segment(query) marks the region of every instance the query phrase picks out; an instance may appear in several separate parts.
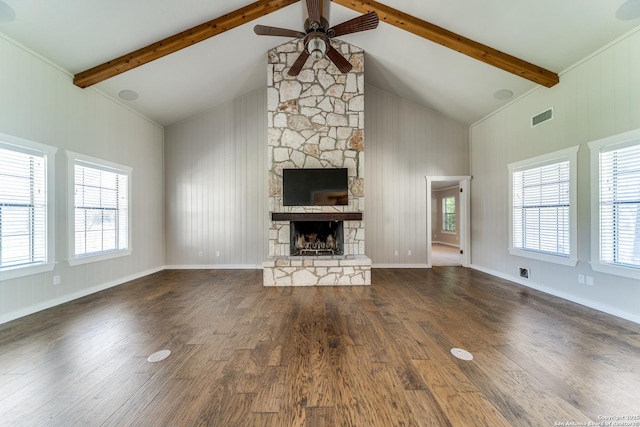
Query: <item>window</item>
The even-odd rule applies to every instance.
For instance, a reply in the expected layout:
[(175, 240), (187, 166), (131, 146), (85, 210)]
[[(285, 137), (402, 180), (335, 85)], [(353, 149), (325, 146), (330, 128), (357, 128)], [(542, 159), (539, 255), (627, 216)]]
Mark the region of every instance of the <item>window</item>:
[(456, 229), (456, 201), (455, 197), (444, 197), (442, 200), (442, 212), (443, 216), (442, 221), (442, 231), (455, 233)]
[(592, 166), (592, 266), (594, 270), (640, 279), (640, 130), (637, 130), (590, 143)]
[(71, 210), (73, 214), (70, 219), (70, 263), (73, 265), (121, 256), (130, 254), (129, 237), (129, 209), (130, 201), (129, 192), (131, 168), (68, 152), (69, 160), (69, 174), (72, 187)]
[(9, 279), (52, 270), (54, 266), (53, 241), (53, 171), (55, 148), (0, 133), (0, 280)]
[(576, 162), (578, 146), (560, 151), (509, 165), (510, 197), (511, 214), (510, 219), (510, 254), (573, 266), (577, 263), (577, 245), (576, 235), (577, 231), (576, 194)]

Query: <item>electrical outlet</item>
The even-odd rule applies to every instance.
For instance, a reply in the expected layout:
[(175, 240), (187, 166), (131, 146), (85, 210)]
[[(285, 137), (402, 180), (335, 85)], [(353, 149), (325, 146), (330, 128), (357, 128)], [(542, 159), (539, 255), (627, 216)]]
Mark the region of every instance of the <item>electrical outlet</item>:
[(220, 251), (216, 251), (216, 257), (219, 257), (220, 255)]
[(578, 283), (583, 284), (585, 283), (585, 276), (582, 274), (578, 274)]
[(198, 256), (201, 257), (203, 256), (203, 252), (201, 251), (200, 250)]
[(394, 256), (398, 256), (399, 255), (399, 251), (397, 250), (394, 251)]
[(412, 255), (412, 251), (410, 250), (408, 250), (408, 256), (411, 256)]
[(55, 275), (54, 277), (53, 275), (53, 285), (59, 285), (61, 281), (59, 275)]
[(592, 286), (594, 285), (594, 281), (592, 276), (587, 275), (586, 278), (586, 283), (588, 286)]

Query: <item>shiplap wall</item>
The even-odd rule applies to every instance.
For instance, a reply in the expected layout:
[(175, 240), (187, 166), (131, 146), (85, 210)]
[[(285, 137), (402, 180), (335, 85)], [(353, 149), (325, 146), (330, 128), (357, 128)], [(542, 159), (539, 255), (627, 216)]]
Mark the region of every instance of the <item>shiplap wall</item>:
[(267, 116), (266, 87), (166, 128), (166, 261), (169, 266), (191, 268), (195, 266), (240, 268), (244, 267), (261, 268), (263, 259), (267, 257), (267, 157)]
[[(55, 257), (57, 264), (54, 271), (15, 279), (0, 281), (0, 323), (34, 312), (159, 269), (164, 265), (163, 168), (163, 129), (92, 89), (79, 89), (72, 84), (72, 76), (18, 45), (0, 36), (0, 132), (56, 147), (55, 182), (56, 215), (55, 220)], [(65, 149), (132, 167), (132, 255), (115, 259), (72, 267), (67, 262), (67, 177)], [(60, 275), (60, 285), (53, 285), (53, 275)]]
[[(266, 89), (261, 89), (165, 129), (166, 165), (166, 264), (173, 267), (243, 267), (256, 268), (267, 255), (266, 148)], [(375, 264), (426, 265), (426, 175), (468, 175), (468, 127), (447, 119), (435, 112), (368, 85), (365, 91), (365, 160), (366, 164), (365, 217), (367, 242), (366, 251)], [(394, 256), (395, 248), (400, 255)]]
[[(640, 322), (640, 284), (635, 280), (594, 272), (590, 267), (590, 202), (590, 175), (598, 171), (590, 171), (588, 142), (640, 127), (640, 31), (621, 39), (562, 74), (558, 85), (550, 89), (540, 88), (517, 100), (505, 108), (471, 127), (472, 216), (472, 264), (476, 268), (517, 281), (518, 266), (525, 266), (531, 268), (531, 279), (522, 283), (589, 306)], [(512, 256), (508, 253), (508, 164), (580, 144), (578, 156), (578, 265), (574, 268)], [(534, 128), (530, 126), (530, 117), (554, 106), (554, 119)], [(595, 279), (593, 287), (578, 283), (577, 274), (590, 275)]]
[(426, 176), (463, 176), (469, 174), (469, 127), (454, 121), (428, 108), (398, 97), (390, 93), (369, 85), (365, 93), (365, 148), (366, 168), (365, 213), (367, 254), (372, 258), (374, 266), (400, 265), (426, 265), (427, 248), (426, 241), (426, 226), (427, 218), (426, 203)]

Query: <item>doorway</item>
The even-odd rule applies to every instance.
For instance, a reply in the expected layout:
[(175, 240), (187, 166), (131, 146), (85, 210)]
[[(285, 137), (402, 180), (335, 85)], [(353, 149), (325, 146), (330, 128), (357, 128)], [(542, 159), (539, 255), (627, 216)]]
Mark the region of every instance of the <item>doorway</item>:
[(470, 266), (470, 193), (469, 193), (471, 176), (426, 176), (427, 202), (427, 269), (434, 266), (451, 265)]

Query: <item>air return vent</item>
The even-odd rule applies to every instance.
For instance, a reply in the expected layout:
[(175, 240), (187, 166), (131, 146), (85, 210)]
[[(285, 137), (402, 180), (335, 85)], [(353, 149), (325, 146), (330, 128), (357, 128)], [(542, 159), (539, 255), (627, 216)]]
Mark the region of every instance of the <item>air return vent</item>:
[(554, 115), (553, 108), (550, 108), (536, 115), (532, 116), (531, 121), (531, 127), (534, 127), (550, 120), (552, 120)]

